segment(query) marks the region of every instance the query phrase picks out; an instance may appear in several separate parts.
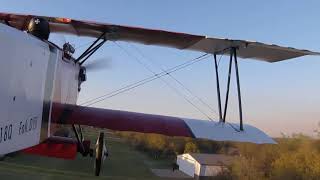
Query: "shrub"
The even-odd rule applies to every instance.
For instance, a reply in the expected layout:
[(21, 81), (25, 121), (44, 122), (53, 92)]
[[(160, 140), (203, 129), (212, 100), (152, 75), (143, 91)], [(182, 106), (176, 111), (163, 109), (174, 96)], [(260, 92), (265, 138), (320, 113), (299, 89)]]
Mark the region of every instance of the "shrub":
[(267, 178), (264, 175), (263, 171), (260, 170), (258, 165), (258, 161), (252, 158), (242, 157), (244, 156), (236, 158), (236, 159), (229, 168), (230, 170), (230, 175), (228, 175), (232, 177), (232, 179), (247, 180), (262, 180)]
[(190, 141), (185, 144), (184, 153), (199, 153), (199, 150), (197, 144), (191, 141)]
[(314, 143), (309, 139), (304, 139), (302, 142), (301, 139), (297, 139), (300, 143), (296, 151), (290, 151), (282, 152), (279, 158), (275, 160), (272, 164), (272, 179), (300, 179), (305, 180), (320, 179), (320, 155), (318, 150), (314, 147)]

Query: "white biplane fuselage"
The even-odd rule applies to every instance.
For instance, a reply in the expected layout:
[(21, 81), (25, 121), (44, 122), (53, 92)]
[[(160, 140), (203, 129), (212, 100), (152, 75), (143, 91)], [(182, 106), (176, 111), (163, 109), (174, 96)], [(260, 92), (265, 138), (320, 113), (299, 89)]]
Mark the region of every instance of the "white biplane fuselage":
[(37, 144), (54, 133), (50, 127), (51, 111), (51, 107), (54, 102), (65, 104), (76, 104), (80, 87), (79, 78), (80, 65), (71, 59), (67, 59), (63, 57), (63, 52), (60, 48), (49, 42), (43, 41), (32, 35), (0, 23), (0, 54), (1, 58), (0, 65), (0, 80), (1, 84), (0, 89), (0, 115), (1, 119), (0, 124), (0, 154), (20, 150)]

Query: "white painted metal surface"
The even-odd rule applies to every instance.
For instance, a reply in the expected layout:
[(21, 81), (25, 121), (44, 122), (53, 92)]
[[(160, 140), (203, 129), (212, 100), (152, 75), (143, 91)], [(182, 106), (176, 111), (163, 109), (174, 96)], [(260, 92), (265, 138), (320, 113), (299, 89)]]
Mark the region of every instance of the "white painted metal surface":
[(58, 102), (64, 104), (76, 104), (78, 96), (78, 83), (79, 65), (77, 64), (73, 61), (62, 58), (62, 54), (60, 50), (59, 52), (56, 72), (55, 75), (55, 82), (54, 91), (53, 102)]
[(246, 142), (250, 142), (258, 144), (276, 144), (276, 142), (262, 131), (250, 125), (244, 125), (244, 131), (238, 131), (239, 129), (239, 125), (235, 123), (222, 123), (213, 121), (203, 120), (199, 120), (183, 118), (183, 119), (190, 128), (196, 138), (202, 138), (211, 140), (222, 141), (227, 141)]
[(2, 24), (0, 24), (0, 58), (1, 56), (0, 65), (0, 100), (0, 154), (5, 154), (32, 146), (38, 144), (40, 140), (40, 136), (42, 117), (45, 79), (50, 53), (49, 49), (47, 44), (26, 33)]

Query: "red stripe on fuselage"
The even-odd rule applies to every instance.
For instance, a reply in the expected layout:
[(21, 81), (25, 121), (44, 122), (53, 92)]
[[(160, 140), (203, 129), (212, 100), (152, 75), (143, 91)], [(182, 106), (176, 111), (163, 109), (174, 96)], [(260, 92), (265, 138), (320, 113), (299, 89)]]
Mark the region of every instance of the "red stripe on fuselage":
[(44, 142), (37, 145), (23, 150), (24, 153), (36, 155), (51, 157), (66, 159), (75, 159), (77, 152), (77, 144), (75, 141), (69, 140), (60, 140), (62, 141), (56, 140), (52, 140), (49, 138)]

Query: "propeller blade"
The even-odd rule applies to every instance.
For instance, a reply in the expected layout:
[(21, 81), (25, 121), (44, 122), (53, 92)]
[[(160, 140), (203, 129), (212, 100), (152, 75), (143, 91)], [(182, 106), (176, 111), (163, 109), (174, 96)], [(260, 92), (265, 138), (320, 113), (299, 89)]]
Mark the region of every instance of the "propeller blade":
[(98, 59), (93, 60), (87, 62), (89, 63), (85, 63), (84, 67), (85, 67), (87, 71), (97, 71), (105, 69), (107, 69), (111, 68), (111, 60), (112, 62), (111, 58), (100, 58)]

